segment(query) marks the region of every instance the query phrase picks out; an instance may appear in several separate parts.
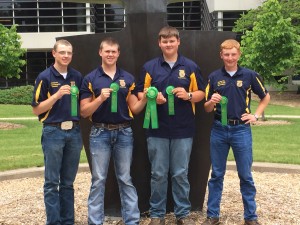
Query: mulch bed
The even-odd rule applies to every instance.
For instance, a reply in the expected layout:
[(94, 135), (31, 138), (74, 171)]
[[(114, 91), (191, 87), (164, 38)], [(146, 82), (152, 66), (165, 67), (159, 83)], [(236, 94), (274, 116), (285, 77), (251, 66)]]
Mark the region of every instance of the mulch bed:
[(3, 130), (7, 130), (21, 128), (25, 127), (24, 125), (18, 124), (7, 122), (0, 122), (0, 129)]
[[(300, 215), (299, 211), (300, 205), (300, 174), (264, 173), (254, 171), (253, 174), (257, 190), (257, 213), (262, 224), (267, 225), (293, 225), (300, 224)], [(9, 180), (0, 182), (0, 225), (40, 225), (45, 223), (45, 216), (43, 198), (43, 178), (39, 177), (35, 178), (26, 178), (15, 180)], [(234, 225), (243, 223), (243, 209), (241, 196), (239, 190), (239, 182), (236, 171), (228, 170), (225, 177), (224, 188), (221, 207), (221, 216), (223, 224)], [(82, 172), (77, 175), (75, 184), (76, 204), (76, 225), (83, 225), (87, 224), (87, 201), (90, 185), (90, 174), (86, 172)], [(205, 200), (203, 212), (193, 212), (192, 217), (196, 223), (198, 225), (205, 219), (206, 205), (206, 198)], [(173, 214), (167, 214), (167, 224), (176, 224), (175, 219)], [(151, 220), (148, 218), (142, 218), (140, 225), (146, 225)], [(115, 224), (119, 221), (107, 221), (106, 224)]]

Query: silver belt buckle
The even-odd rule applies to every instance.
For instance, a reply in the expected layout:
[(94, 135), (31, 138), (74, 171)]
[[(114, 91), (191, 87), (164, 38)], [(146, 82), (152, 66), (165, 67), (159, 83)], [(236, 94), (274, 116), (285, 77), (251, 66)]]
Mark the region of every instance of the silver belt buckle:
[(61, 129), (64, 130), (69, 130), (73, 128), (73, 121), (65, 121), (61, 123)]

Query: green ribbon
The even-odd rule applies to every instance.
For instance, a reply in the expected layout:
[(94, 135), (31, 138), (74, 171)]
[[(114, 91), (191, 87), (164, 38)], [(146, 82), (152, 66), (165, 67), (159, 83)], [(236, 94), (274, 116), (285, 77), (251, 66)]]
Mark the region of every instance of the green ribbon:
[(111, 112), (117, 112), (117, 93), (119, 89), (119, 85), (116, 83), (111, 83), (110, 88), (113, 89), (111, 95)]
[(223, 95), (220, 102), (221, 108), (221, 121), (222, 125), (226, 125), (228, 124), (227, 119), (227, 107), (228, 99), (224, 96)]
[(78, 116), (78, 98), (79, 90), (77, 86), (76, 87), (75, 82), (71, 82), (71, 87), (70, 91), (71, 97), (71, 116)]
[(158, 90), (154, 87), (149, 87), (147, 91), (147, 103), (145, 115), (143, 127), (148, 129), (150, 124), (150, 118), (151, 120), (151, 125), (152, 129), (157, 129), (158, 127), (157, 107), (156, 103), (156, 99), (158, 94)]
[(169, 115), (175, 115), (174, 104), (174, 94), (172, 92), (174, 88), (174, 86), (169, 86), (166, 88), (166, 92), (168, 96), (168, 111)]

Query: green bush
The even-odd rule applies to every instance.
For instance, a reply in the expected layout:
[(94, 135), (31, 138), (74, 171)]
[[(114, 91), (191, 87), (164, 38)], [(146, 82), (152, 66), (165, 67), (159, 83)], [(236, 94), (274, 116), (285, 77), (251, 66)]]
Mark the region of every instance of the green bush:
[(8, 89), (4, 89), (0, 90), (0, 104), (4, 104), (23, 105), (30, 105), (32, 101), (33, 86), (31, 85), (26, 85), (28, 86), (24, 86), (16, 87)]

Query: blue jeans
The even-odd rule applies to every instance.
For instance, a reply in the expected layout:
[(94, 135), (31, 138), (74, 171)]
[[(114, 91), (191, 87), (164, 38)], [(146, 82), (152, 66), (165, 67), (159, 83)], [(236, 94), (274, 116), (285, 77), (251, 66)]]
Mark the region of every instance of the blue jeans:
[(79, 125), (70, 130), (62, 130), (58, 127), (46, 125), (43, 128), (41, 141), (44, 155), (45, 172), (44, 193), (44, 200), (46, 211), (47, 220), (46, 225), (61, 225), (74, 224), (74, 190), (73, 185), (78, 169), (80, 157), (80, 153), (82, 149), (82, 140)]
[(150, 216), (153, 218), (164, 218), (166, 211), (166, 207), (168, 183), (168, 174), (170, 173), (172, 185), (172, 194), (174, 202), (174, 213), (177, 219), (185, 217), (190, 213), (191, 205), (189, 199), (190, 186), (188, 179), (188, 170), (193, 138), (177, 139), (169, 139), (153, 137), (148, 137), (147, 140), (149, 158), (151, 165), (151, 186), (150, 209)]
[(109, 130), (92, 126), (90, 136), (90, 150), (92, 162), (92, 182), (88, 202), (88, 224), (98, 225), (103, 224), (105, 215), (104, 214), (104, 205), (105, 185), (111, 156), (113, 157), (114, 163), (114, 167), (119, 188), (121, 203), (121, 211), (124, 223), (127, 225), (139, 224), (140, 214), (138, 207), (138, 199), (136, 190), (132, 183), (130, 172), (131, 162), (132, 162), (133, 138), (132, 130), (130, 127), (117, 130)]
[(212, 166), (212, 170), (211, 177), (208, 183), (209, 195), (208, 194), (207, 213), (207, 217), (220, 217), (220, 205), (223, 188), (223, 182), (226, 169), (226, 163), (230, 147), (232, 148), (237, 167), (238, 174), (240, 181), (240, 190), (242, 197), (244, 208), (244, 218), (247, 220), (257, 220), (255, 199), (256, 191), (251, 171), (253, 159), (252, 154), (252, 136), (250, 124), (245, 124), (234, 126), (226, 125), (228, 126), (222, 126), (220, 121), (215, 121), (212, 128), (210, 142), (210, 154)]

